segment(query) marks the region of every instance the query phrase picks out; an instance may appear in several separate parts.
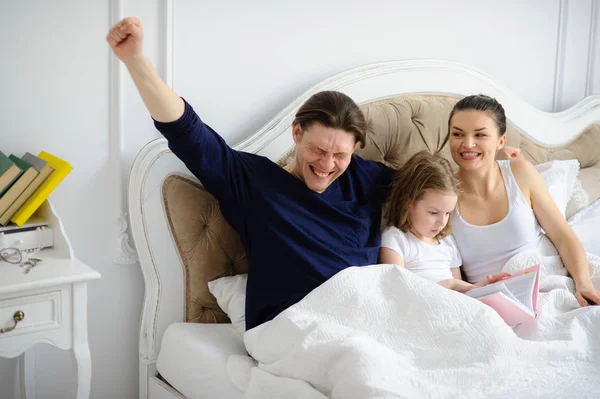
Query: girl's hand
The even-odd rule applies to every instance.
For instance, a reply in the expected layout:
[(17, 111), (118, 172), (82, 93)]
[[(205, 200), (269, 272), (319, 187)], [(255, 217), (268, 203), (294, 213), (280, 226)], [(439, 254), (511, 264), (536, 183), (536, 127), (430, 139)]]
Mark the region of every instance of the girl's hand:
[(472, 284), (462, 280), (454, 280), (454, 286), (452, 289), (458, 292), (463, 293), (464, 293), (476, 287)]
[(511, 274), (504, 272), (500, 272), (502, 273), (492, 274), (488, 275), (488, 276), (475, 284), (475, 286), (480, 287), (482, 287), (508, 278), (511, 277)]
[(446, 288), (459, 292), (464, 293), (475, 287), (474, 285), (460, 279), (446, 279), (448, 280), (443, 280), (438, 282), (439, 285)]

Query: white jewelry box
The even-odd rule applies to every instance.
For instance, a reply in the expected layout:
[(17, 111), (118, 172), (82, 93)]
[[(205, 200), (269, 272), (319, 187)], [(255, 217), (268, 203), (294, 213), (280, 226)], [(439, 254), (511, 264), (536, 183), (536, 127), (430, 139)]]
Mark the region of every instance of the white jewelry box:
[(0, 248), (18, 248), (25, 251), (35, 250), (54, 246), (54, 229), (50, 224), (47, 217), (47, 213), (49, 206), (46, 201), (27, 222), (20, 227), (13, 224), (5, 226), (0, 226)]

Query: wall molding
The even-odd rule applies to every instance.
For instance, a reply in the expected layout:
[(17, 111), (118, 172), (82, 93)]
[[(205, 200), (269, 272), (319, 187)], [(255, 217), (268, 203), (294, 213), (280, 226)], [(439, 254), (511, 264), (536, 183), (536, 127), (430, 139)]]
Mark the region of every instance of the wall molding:
[(560, 0), (559, 5), (558, 25), (557, 36), (555, 66), (555, 72), (553, 96), (552, 107), (553, 112), (558, 112), (559, 101), (563, 83), (565, 53), (566, 29), (568, 14), (568, 0)]
[[(137, 264), (139, 259), (137, 252), (132, 242), (129, 232), (129, 216), (127, 212), (126, 182), (123, 163), (124, 145), (124, 85), (123, 81), (124, 67), (121, 62), (111, 51), (110, 59), (110, 152), (112, 170), (114, 177), (114, 187), (115, 209), (117, 210), (116, 221), (118, 228), (118, 242), (114, 264)], [(174, 89), (174, 71), (175, 59), (174, 54), (175, 26), (175, 0), (163, 0), (163, 25), (164, 33), (163, 52), (164, 56), (163, 73), (163, 79), (170, 88)], [(124, 0), (110, 0), (110, 26), (125, 17), (123, 10), (124, 6)]]
[[(110, 85), (109, 100), (110, 104), (109, 109), (110, 126), (109, 130), (110, 156), (111, 171), (114, 177), (113, 184), (114, 196), (114, 209), (116, 210), (115, 223), (118, 227), (118, 244), (113, 262), (117, 264), (136, 264), (139, 258), (128, 233), (128, 218), (125, 193), (126, 175), (123, 171), (124, 137), (124, 91), (123, 76), (124, 68), (121, 62), (110, 49), (110, 60), (109, 75)], [(123, 0), (110, 0), (109, 27), (124, 18), (123, 5)]]
[(593, 78), (595, 59), (595, 53), (596, 41), (598, 34), (595, 33), (598, 27), (597, 22), (596, 14), (597, 10), (598, 2), (594, 0), (592, 0), (591, 4), (590, 17), (590, 30), (589, 34), (588, 55), (588, 59), (586, 75), (586, 79), (585, 96), (592, 95), (593, 87), (592, 89), (593, 82)]

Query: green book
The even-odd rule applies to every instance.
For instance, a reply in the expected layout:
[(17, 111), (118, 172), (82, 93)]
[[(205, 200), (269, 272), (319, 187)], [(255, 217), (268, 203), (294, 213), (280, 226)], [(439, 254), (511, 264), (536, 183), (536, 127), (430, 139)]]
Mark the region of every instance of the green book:
[(13, 154), (12, 153), (9, 157), (10, 160), (21, 169), (21, 175), (27, 171), (28, 169), (32, 167), (32, 165), (18, 157)]
[(14, 181), (0, 198), (0, 215), (2, 215), (33, 181), (38, 176), (38, 171), (33, 168), (31, 164), (12, 154), (8, 157), (21, 171), (21, 172), (17, 179)]
[[(0, 200), (0, 225), (6, 225), (10, 219), (36, 191), (54, 170), (47, 161), (35, 156), (31, 153), (27, 153), (20, 158), (24, 161), (31, 164), (31, 168), (19, 178), (18, 182), (14, 183), (7, 193)], [(19, 192), (18, 197), (15, 192), (14, 201), (10, 195), (12, 190)], [(7, 207), (2, 201), (6, 199), (6, 202), (13, 202)], [(25, 189), (21, 191), (18, 187), (20, 185), (26, 185)], [(27, 186), (27, 182), (32, 178), (31, 182)], [(28, 174), (33, 175), (28, 177)]]
[(0, 151), (0, 198), (24, 171), (17, 166), (13, 160)]
[(10, 167), (14, 165), (14, 164), (4, 153), (0, 151), (0, 176), (4, 174)]

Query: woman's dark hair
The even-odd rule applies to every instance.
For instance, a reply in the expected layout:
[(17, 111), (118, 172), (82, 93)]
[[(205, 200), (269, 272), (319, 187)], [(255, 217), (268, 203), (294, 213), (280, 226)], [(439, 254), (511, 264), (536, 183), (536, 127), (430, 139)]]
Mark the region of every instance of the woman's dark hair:
[(501, 136), (505, 134), (506, 130), (506, 115), (503, 107), (496, 99), (482, 94), (477, 95), (473, 95), (465, 97), (456, 103), (451, 112), (448, 121), (448, 129), (450, 129), (450, 124), (453, 116), (456, 112), (466, 110), (474, 110), (488, 112), (494, 119), (498, 128), (499, 134)]
[(300, 107), (295, 116), (294, 123), (299, 123), (302, 129), (306, 130), (314, 123), (319, 123), (328, 128), (339, 129), (343, 130), (354, 135), (357, 143), (360, 143), (360, 147), (364, 149), (367, 126), (363, 113), (353, 100), (348, 96), (340, 92), (334, 91), (322, 91), (314, 94)]

